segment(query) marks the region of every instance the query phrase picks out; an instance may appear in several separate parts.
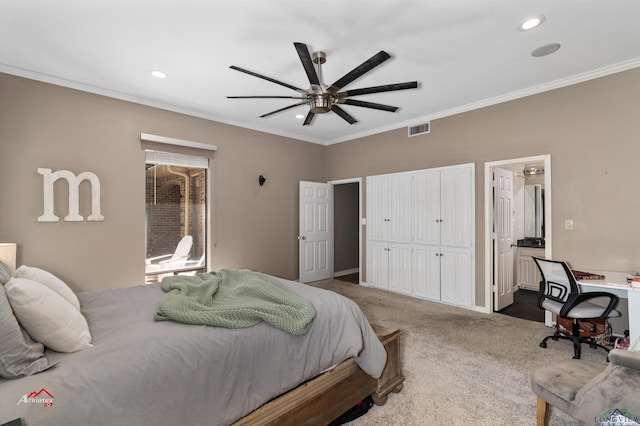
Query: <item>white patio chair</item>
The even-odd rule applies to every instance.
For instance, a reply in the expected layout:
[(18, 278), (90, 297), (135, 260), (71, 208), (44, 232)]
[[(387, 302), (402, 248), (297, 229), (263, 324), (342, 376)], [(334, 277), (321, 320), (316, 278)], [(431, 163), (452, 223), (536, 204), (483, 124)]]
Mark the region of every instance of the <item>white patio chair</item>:
[(145, 260), (146, 269), (167, 269), (173, 267), (181, 267), (189, 258), (193, 243), (193, 239), (191, 235), (187, 235), (182, 238), (178, 244), (173, 254), (162, 255), (149, 258)]

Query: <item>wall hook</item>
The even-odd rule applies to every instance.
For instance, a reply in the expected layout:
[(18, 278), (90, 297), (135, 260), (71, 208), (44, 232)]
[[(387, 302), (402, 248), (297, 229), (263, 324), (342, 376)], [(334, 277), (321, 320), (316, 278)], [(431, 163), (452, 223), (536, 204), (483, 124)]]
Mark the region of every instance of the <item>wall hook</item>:
[(258, 181), (260, 186), (263, 186), (266, 181), (266, 178), (262, 175), (260, 175)]

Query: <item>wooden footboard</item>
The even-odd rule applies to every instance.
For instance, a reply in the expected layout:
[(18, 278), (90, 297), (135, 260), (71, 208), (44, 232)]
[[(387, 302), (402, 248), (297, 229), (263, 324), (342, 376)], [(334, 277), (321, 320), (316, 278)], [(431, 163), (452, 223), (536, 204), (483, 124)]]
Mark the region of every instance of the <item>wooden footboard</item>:
[(404, 380), (402, 373), (401, 366), (400, 339), (401, 333), (399, 329), (379, 326), (374, 324), (372, 326), (378, 337), (384, 345), (387, 352), (387, 361), (381, 377), (376, 381), (377, 386), (375, 391), (372, 395), (374, 401), (377, 405), (381, 405), (385, 403), (388, 395), (391, 391), (398, 392), (402, 389)]
[(352, 359), (346, 360), (330, 370), (271, 401), (236, 422), (233, 426), (278, 425), (326, 425), (369, 395), (373, 397), (375, 404), (385, 404), (389, 392), (398, 392), (402, 389), (404, 378), (401, 371), (400, 346), (400, 338), (401, 332), (397, 329), (372, 325), (387, 352), (387, 362), (380, 378), (375, 380), (362, 371)]

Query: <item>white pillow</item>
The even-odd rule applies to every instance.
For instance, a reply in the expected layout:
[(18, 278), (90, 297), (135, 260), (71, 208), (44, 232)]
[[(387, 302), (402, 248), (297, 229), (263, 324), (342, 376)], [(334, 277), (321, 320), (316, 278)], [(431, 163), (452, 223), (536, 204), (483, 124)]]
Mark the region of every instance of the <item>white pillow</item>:
[(73, 352), (91, 347), (91, 336), (88, 325), (83, 315), (65, 299), (49, 288), (37, 282), (22, 278), (11, 278), (5, 286), (6, 293), (15, 315), (22, 326), (33, 339), (58, 352)]
[(23, 278), (38, 282), (44, 285), (57, 293), (79, 310), (80, 310), (80, 304), (78, 299), (74, 292), (61, 280), (47, 271), (34, 267), (30, 267), (22, 264), (14, 273), (13, 276), (17, 278)]

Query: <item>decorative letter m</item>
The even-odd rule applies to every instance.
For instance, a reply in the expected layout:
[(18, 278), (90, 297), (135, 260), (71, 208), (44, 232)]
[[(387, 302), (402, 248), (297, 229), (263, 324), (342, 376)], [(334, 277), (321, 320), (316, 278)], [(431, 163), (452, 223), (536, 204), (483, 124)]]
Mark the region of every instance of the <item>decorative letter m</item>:
[(44, 202), (44, 214), (38, 218), (38, 222), (55, 222), (59, 221), (59, 217), (54, 214), (54, 183), (61, 178), (67, 180), (69, 189), (69, 206), (68, 215), (64, 217), (64, 221), (83, 221), (84, 217), (79, 214), (79, 188), (82, 181), (87, 180), (90, 182), (92, 195), (91, 206), (92, 213), (87, 218), (88, 221), (103, 221), (105, 217), (101, 215), (100, 208), (100, 182), (98, 178), (94, 173), (88, 172), (81, 173), (77, 176), (67, 170), (60, 170), (52, 173), (52, 170), (47, 168), (38, 168), (37, 172), (43, 176)]

